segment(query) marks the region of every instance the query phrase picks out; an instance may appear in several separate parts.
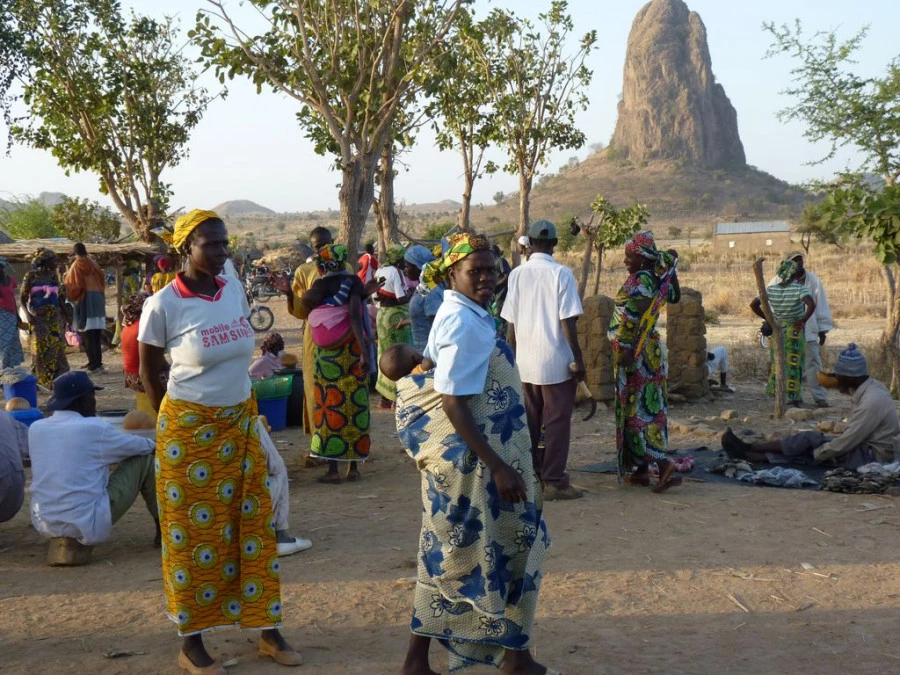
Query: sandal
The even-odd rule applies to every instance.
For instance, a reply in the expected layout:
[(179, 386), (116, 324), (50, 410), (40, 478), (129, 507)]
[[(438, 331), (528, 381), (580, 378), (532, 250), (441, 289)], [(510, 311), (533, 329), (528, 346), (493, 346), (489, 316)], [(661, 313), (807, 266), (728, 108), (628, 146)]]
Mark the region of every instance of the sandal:
[(624, 481), (628, 484), (633, 486), (650, 487), (650, 472), (646, 469), (642, 471), (634, 471), (626, 476), (625, 475)]
[(670, 461), (660, 473), (658, 483), (651, 489), (655, 493), (660, 493), (665, 491), (672, 487), (675, 487), (682, 484), (682, 477), (675, 475), (675, 467), (674, 463)]

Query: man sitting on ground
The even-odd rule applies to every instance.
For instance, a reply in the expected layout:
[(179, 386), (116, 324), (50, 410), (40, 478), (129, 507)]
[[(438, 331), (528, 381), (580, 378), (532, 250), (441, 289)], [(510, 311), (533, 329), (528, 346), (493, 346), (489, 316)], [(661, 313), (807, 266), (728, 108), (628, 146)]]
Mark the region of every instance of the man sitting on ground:
[[(96, 387), (84, 371), (71, 371), (56, 378), (47, 408), (55, 412), (50, 418), (34, 422), (28, 429), (28, 442), (32, 465), (31, 503), (32, 523), (37, 530), (48, 537), (70, 537), (87, 546), (103, 543), (109, 537), (112, 527), (128, 510), (140, 493), (156, 525), (155, 547), (161, 546), (155, 487), (154, 458), (155, 440), (117, 430), (106, 421), (96, 417)], [(107, 468), (114, 463), (119, 464), (111, 474)]]
[(0, 524), (13, 518), (22, 506), (24, 499), (25, 476), (23, 465), (23, 459), (28, 455), (27, 448), (27, 427), (18, 421), (5, 411), (0, 411)]
[(729, 428), (721, 438), (723, 448), (732, 459), (745, 459), (752, 462), (764, 462), (769, 460), (768, 454), (780, 455), (795, 463), (824, 463), (832, 459), (839, 467), (853, 469), (871, 462), (889, 463), (900, 457), (900, 425), (895, 404), (888, 389), (879, 381), (869, 376), (865, 358), (852, 342), (841, 354), (834, 369), (838, 390), (851, 396), (851, 409), (846, 431), (833, 440), (815, 431), (802, 432), (774, 441), (750, 444), (739, 439)]
[(707, 361), (706, 363), (710, 384), (715, 384), (713, 377), (718, 371), (719, 377), (719, 389), (733, 393), (735, 389), (727, 384), (728, 356), (726, 347), (722, 346), (717, 346), (710, 349), (707, 353)]

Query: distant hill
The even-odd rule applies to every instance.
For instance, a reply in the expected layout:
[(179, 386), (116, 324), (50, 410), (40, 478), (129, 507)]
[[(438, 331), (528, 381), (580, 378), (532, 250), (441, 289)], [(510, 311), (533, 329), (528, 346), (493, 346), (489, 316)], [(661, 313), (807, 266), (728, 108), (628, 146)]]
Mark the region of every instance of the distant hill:
[(277, 212), (249, 200), (231, 200), (222, 203), (212, 208), (215, 212), (223, 216), (238, 216), (250, 214), (258, 215), (260, 214), (271, 215)]
[(461, 203), (450, 199), (446, 199), (435, 203), (409, 204), (405, 204), (398, 209), (402, 212), (413, 213), (457, 213), (461, 207)]
[[(694, 226), (705, 230), (718, 222), (772, 218), (787, 219), (798, 218), (809, 197), (804, 191), (751, 166), (739, 166), (731, 168), (706, 168), (679, 161), (634, 162), (619, 158), (607, 149), (558, 174), (545, 176), (538, 180), (532, 193), (530, 214), (532, 219), (547, 218), (556, 221), (567, 220), (573, 216), (590, 217), (590, 204), (600, 193), (620, 208), (636, 202), (646, 204), (651, 213), (651, 225)], [(518, 194), (510, 194), (501, 205), (472, 210), (472, 221), (477, 230), (496, 231), (518, 223)]]
[(66, 195), (60, 192), (49, 192), (45, 191), (38, 194), (37, 200), (44, 204), (46, 206), (51, 208), (62, 202)]

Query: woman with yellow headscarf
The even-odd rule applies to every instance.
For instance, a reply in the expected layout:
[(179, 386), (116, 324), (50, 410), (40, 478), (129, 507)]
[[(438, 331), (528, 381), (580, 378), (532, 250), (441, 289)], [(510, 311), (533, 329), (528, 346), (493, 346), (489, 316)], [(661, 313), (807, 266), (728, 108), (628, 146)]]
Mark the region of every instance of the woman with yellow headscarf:
[[(168, 614), (184, 638), (178, 658), (179, 665), (190, 673), (225, 674), (225, 669), (207, 653), (201, 634), (223, 625), (262, 629), (257, 651), (285, 665), (300, 665), (301, 656), (289, 647), (278, 630), (282, 620), (277, 542), (265, 451), (260, 442), (262, 428), (248, 373), (255, 342), (245, 293), (236, 278), (221, 275), (229, 251), (226, 224), (212, 211), (195, 210), (177, 220), (172, 244), (188, 263), (172, 282), (144, 302), (139, 329), (140, 376), (151, 405), (158, 410), (157, 435), (157, 492), (162, 539), (162, 564)], [(167, 392), (163, 393), (160, 378), (167, 350), (172, 359)]]
[(397, 383), (397, 428), (400, 439), (421, 472), (422, 524), (409, 649), (401, 673), (430, 673), (429, 648), (432, 637), (448, 650), (451, 672), (476, 664), (489, 664), (509, 672), (544, 672), (529, 650), (545, 554), (551, 540), (542, 516), (541, 486), (533, 468), (522, 390), (514, 355), (506, 342), (496, 337), (495, 321), (486, 308), (492, 302), (497, 278), (496, 260), (487, 238), (464, 234), (452, 237), (443, 257), (425, 266), (422, 277), (425, 284), (449, 283), (429, 335), (425, 355), (436, 364), (429, 372), (403, 377)]

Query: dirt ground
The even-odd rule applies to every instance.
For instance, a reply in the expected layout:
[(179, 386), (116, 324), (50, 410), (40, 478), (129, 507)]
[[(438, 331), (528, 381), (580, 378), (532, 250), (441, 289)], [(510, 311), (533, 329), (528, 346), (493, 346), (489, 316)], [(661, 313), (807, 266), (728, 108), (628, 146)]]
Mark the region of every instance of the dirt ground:
[[(895, 498), (726, 485), (692, 481), (659, 496), (645, 489), (617, 486), (615, 476), (573, 472), (574, 483), (588, 492), (582, 500), (548, 503), (545, 514), (553, 538), (534, 634), (534, 649), (538, 660), (568, 675), (602, 673), (765, 673), (769, 672), (890, 673), (900, 670), (897, 622), (900, 605), (900, 519)], [(307, 441), (295, 428), (274, 434), (291, 474), (291, 520), (296, 533), (313, 539), (313, 549), (281, 561), (287, 639), (305, 656), (301, 672), (324, 675), (394, 673), (399, 668), (407, 643), (420, 508), (418, 472), (397, 441), (391, 412), (373, 410), (373, 452), (361, 482), (330, 486), (314, 482), (321, 469), (301, 467)], [(30, 527), (27, 504), (15, 519), (0, 526), (0, 669), (9, 673), (178, 673), (176, 628), (164, 616), (159, 553), (152, 548), (153, 524), (139, 502), (114, 529), (111, 540), (95, 549), (93, 564), (78, 568), (45, 567), (46, 542)], [(771, 420), (771, 402), (762, 395), (762, 383), (734, 380), (739, 392), (699, 403), (672, 405), (672, 420), (703, 419), (706, 425), (723, 430), (725, 423), (706, 420), (729, 408), (753, 422), (733, 425), (769, 433), (799, 428)], [(613, 413), (601, 405), (594, 419), (582, 422), (583, 410), (575, 411), (570, 468), (614, 457)], [(235, 660), (231, 673), (279, 673), (283, 667), (255, 658), (255, 633), (224, 629), (208, 635), (209, 650), (218, 658)], [(107, 352), (100, 408), (129, 408), (130, 394), (121, 386), (120, 356)], [(289, 351), (299, 351), (296, 323), (279, 310), (276, 325), (286, 337)], [(673, 449), (715, 444), (717, 440), (673, 432)], [(848, 398), (835, 394), (830, 416), (845, 414)], [(447, 673), (444, 651), (434, 646), (433, 667)], [(710, 335), (711, 343), (733, 341), (725, 328)], [(134, 651), (135, 655), (107, 658), (109, 650)], [(71, 355), (72, 367), (84, 366), (84, 355)], [(834, 345), (849, 338), (835, 334)]]

